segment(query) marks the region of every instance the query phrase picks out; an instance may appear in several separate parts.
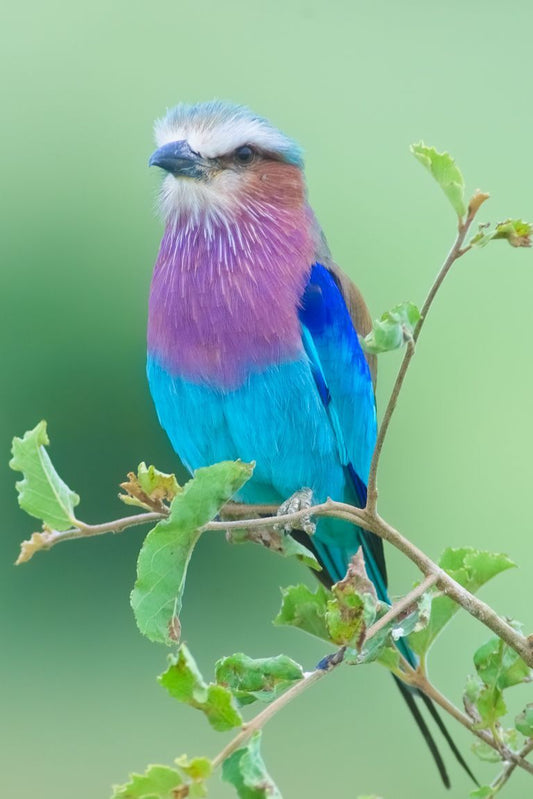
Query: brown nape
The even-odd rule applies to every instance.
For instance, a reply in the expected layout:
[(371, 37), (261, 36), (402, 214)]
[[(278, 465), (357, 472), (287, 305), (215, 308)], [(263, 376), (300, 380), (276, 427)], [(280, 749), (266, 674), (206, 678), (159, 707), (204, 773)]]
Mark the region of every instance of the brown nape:
[(282, 161), (271, 159), (267, 156), (258, 156), (254, 162), (245, 168), (246, 172), (243, 181), (246, 187), (245, 191), (251, 196), (271, 204), (277, 208), (292, 208), (301, 206), (305, 201), (305, 184), (302, 171), (297, 167)]

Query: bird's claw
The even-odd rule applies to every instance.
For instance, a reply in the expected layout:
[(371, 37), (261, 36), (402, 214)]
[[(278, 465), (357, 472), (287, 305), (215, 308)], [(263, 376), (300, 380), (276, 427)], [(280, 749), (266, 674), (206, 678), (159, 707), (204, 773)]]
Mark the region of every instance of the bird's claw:
[[(312, 507), (314, 503), (313, 493), (310, 488), (304, 487), (295, 493), (281, 504), (277, 511), (277, 516), (286, 516)], [(316, 527), (315, 523), (311, 519), (311, 515), (305, 515), (295, 520), (281, 522), (275, 525), (276, 529), (288, 534), (295, 529), (301, 530), (310, 535), (314, 534)]]

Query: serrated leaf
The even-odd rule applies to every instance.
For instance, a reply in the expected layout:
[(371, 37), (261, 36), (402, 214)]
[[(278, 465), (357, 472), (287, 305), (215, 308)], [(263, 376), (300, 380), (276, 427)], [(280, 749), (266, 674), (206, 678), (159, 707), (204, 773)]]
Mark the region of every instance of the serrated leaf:
[(225, 461), (196, 471), (193, 477), (172, 501), (168, 518), (160, 522), (147, 535), (140, 552), (137, 565), (137, 579), (131, 597), (131, 603), (139, 630), (152, 641), (171, 645), (180, 639), (179, 615), (188, 564), (194, 547), (201, 533), (201, 528), (217, 514), (219, 510), (250, 477), (253, 470), (253, 465), (235, 461)]
[(269, 703), (294, 683), (303, 679), (304, 674), (301, 666), (286, 655), (279, 655), (274, 657), (258, 659), (253, 659), (242, 653), (238, 653), (221, 659), (215, 664), (215, 676), (217, 683), (229, 688), (241, 706), (257, 700)]
[(256, 732), (246, 747), (237, 750), (224, 761), (222, 769), (222, 778), (234, 786), (240, 799), (282, 799), (281, 794), (268, 773), (260, 753), (260, 746), (261, 732)]
[(366, 632), (366, 626), (364, 622), (364, 612), (365, 608), (363, 599), (351, 589), (345, 589), (342, 594), (337, 593), (334, 599), (329, 601), (326, 616), (326, 622), (331, 639), (334, 643), (342, 645), (351, 645), (359, 648)]
[(497, 224), (494, 232), (492, 236), (493, 239), (506, 239), (512, 247), (531, 247), (531, 237), (533, 229), (532, 225), (520, 219), (508, 219), (503, 222)]
[(277, 616), (274, 620), (274, 625), (290, 625), (303, 630), (316, 637), (329, 641), (329, 634), (325, 619), (328, 600), (331, 594), (320, 584), (315, 592), (301, 584), (296, 586), (290, 586), (282, 591), (282, 606)]
[(180, 788), (185, 787), (183, 779), (177, 770), (166, 766), (156, 765), (151, 765), (144, 774), (131, 774), (129, 782), (121, 786), (114, 786), (111, 799), (180, 799), (181, 796), (185, 797), (187, 793), (180, 793)]
[(325, 619), (331, 640), (336, 644), (354, 646), (360, 650), (367, 629), (376, 617), (378, 602), (374, 585), (369, 579), (366, 572), (362, 548), (359, 548), (349, 563), (346, 575), (343, 579), (334, 584), (331, 589), (332, 597), (327, 603), (327, 607)]
[(521, 713), (516, 716), (515, 721), (516, 729), (523, 735), (528, 738), (533, 737), (533, 703), (529, 703)]
[(459, 218), (464, 217), (467, 211), (464, 195), (465, 187), (464, 179), (453, 158), (447, 152), (438, 153), (434, 147), (429, 147), (421, 143), (411, 145), (411, 151), (415, 157), (433, 176), (444, 192)]
[(224, 731), (242, 725), (242, 718), (233, 703), (232, 693), (221, 685), (207, 684), (204, 680), (191, 653), (185, 645), (181, 645), (177, 654), (169, 656), (169, 665), (167, 669), (158, 679), (171, 696), (182, 702), (202, 711), (213, 728), (218, 731)]
[(496, 686), (501, 690), (530, 680), (530, 669), (519, 655), (498, 637), (493, 637), (478, 649), (474, 655), (474, 663), (479, 676), (487, 686)]
[(119, 498), (126, 504), (139, 506), (145, 508), (159, 510), (164, 507), (164, 502), (171, 502), (177, 494), (184, 490), (178, 484), (174, 474), (167, 474), (158, 470), (151, 464), (148, 468), (145, 463), (141, 462), (138, 467), (137, 473), (128, 472), (128, 481), (119, 484), (128, 494), (119, 494)]
[(284, 557), (294, 557), (309, 568), (320, 571), (321, 567), (312, 551), (297, 541), (288, 533), (276, 528), (250, 528), (230, 528), (226, 534), (227, 541), (233, 544), (256, 543)]
[(505, 239), (512, 247), (532, 247), (531, 237), (533, 233), (533, 227), (531, 224), (519, 219), (508, 219), (503, 222), (497, 224), (491, 229), (489, 224), (485, 224), (479, 225), (479, 230), (470, 240), (469, 245), (475, 247), (480, 248), (486, 246), (490, 241), (498, 239)]
[(16, 485), (20, 507), (29, 514), (42, 520), (48, 528), (63, 531), (76, 524), (74, 509), (79, 503), (79, 496), (68, 487), (58, 475), (45, 449), (50, 444), (44, 419), (33, 429), (26, 432), (22, 438), (14, 437), (12, 445), (12, 458), (9, 465), (13, 470), (22, 472), (24, 476)]
[[(473, 593), (496, 575), (516, 565), (506, 555), (476, 550), (472, 548), (463, 548), (457, 549), (447, 548), (440, 559), (439, 564), (447, 573), (463, 586)], [(424, 630), (412, 633), (409, 637), (409, 642), (415, 653), (421, 656), (425, 655), (434, 641), (460, 607), (453, 600), (446, 596), (437, 596), (433, 599), (429, 623)]]
[(414, 303), (407, 301), (394, 306), (391, 310), (384, 313), (379, 320), (374, 320), (372, 330), (361, 341), (363, 349), (370, 354), (378, 354), (396, 349), (402, 346), (413, 336), (414, 330), (421, 317), (419, 310)]

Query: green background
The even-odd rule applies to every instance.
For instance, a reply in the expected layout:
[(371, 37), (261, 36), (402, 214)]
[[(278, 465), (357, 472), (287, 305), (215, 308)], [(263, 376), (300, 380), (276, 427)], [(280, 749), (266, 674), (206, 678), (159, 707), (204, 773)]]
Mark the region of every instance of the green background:
[[(111, 785), (151, 762), (169, 763), (177, 754), (215, 754), (228, 738), (211, 731), (198, 712), (175, 704), (154, 681), (165, 665), (165, 651), (138, 635), (128, 603), (143, 530), (63, 545), (16, 570), (12, 565), (20, 542), (36, 525), (19, 511), (7, 462), (10, 438), (47, 418), (55, 464), (82, 499), (78, 513), (88, 521), (102, 521), (125, 512), (116, 498), (117, 482), (142, 459), (168, 470), (177, 468), (176, 458), (157, 423), (144, 376), (146, 300), (162, 226), (154, 212), (159, 175), (147, 169), (153, 119), (174, 103), (222, 97), (248, 104), (305, 145), (310, 196), (337, 260), (361, 286), (374, 316), (404, 298), (420, 301), (454, 237), (455, 218), (442, 193), (407, 150), (418, 139), (454, 153), (472, 191), (479, 186), (493, 195), (480, 217), (496, 222), (509, 215), (532, 217), (531, 180), (531, 4), (517, 1), (508, 11), (497, 2), (400, 3), (299, 0), (141, 3), (133, 0), (81, 3), (21, 1), (10, 5), (1, 27), (2, 132), (0, 320), (3, 375), (0, 414), (2, 538), (2, 797), (55, 799), (107, 799)], [(520, 617), (531, 630), (531, 523), (532, 376), (529, 337), (533, 275), (530, 253), (498, 243), (461, 261), (443, 287), (418, 350), (384, 453), (380, 480), (382, 513), (435, 558), (446, 545), (469, 545), (507, 551), (522, 567), (501, 577), (482, 593), (501, 613)], [(443, 747), (453, 780), (452, 792), (442, 789), (430, 758), (389, 676), (377, 667), (338, 670), (270, 723), (263, 742), (266, 761), (286, 797), (354, 796), (373, 792), (387, 799), (466, 797), (470, 785)], [(325, 648), (299, 632), (270, 626), (279, 604), (279, 586), (303, 579), (299, 567), (255, 548), (231, 548), (214, 535), (203, 538), (190, 568), (183, 618), (184, 636), (208, 676), (215, 658), (243, 649), (253, 656), (287, 652), (311, 669)], [(488, 637), (482, 626), (462, 613), (435, 648), (430, 667), (435, 682), (459, 705), (473, 650)], [(407, 591), (417, 571), (396, 552), (388, 552), (393, 595)], [(495, 770), (468, 755), (469, 735), (450, 720), (449, 727), (483, 783)], [(380, 359), (379, 402), (382, 409), (399, 359), (393, 354)], [(517, 773), (504, 795), (518, 799), (531, 791), (530, 778)], [(516, 713), (532, 695), (522, 686), (510, 692), (511, 708)], [(230, 797), (232, 790), (215, 781), (211, 796)]]

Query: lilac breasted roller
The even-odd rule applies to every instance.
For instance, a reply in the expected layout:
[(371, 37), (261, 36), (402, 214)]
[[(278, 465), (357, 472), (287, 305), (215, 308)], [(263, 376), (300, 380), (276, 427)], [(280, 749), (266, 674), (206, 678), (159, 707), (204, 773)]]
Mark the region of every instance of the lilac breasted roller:
[[(181, 461), (190, 471), (229, 458), (256, 462), (253, 475), (238, 497), (248, 503), (281, 503), (304, 486), (310, 488), (317, 503), (331, 498), (364, 507), (369, 469), (376, 438), (375, 360), (363, 352), (358, 338), (371, 330), (369, 313), (358, 289), (333, 261), (324, 235), (308, 202), (300, 147), (267, 121), (241, 106), (216, 101), (194, 105), (180, 104), (155, 124), (157, 148), (149, 162), (165, 171), (159, 202), (166, 226), (155, 266), (150, 292), (148, 330), (148, 378), (158, 417)], [(389, 602), (382, 539), (343, 520), (322, 518), (308, 543), (322, 566), (321, 578), (328, 586), (344, 577), (351, 556), (362, 546), (367, 571), (381, 601)], [(463, 767), (471, 774), (428, 697), (396, 681), (431, 751), (445, 785), (450, 785), (446, 769), (418, 704), (422, 700)], [(400, 652), (414, 665), (416, 660), (406, 641), (399, 641)]]

